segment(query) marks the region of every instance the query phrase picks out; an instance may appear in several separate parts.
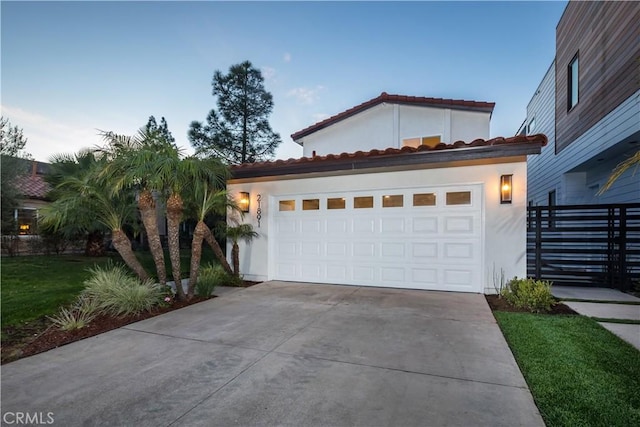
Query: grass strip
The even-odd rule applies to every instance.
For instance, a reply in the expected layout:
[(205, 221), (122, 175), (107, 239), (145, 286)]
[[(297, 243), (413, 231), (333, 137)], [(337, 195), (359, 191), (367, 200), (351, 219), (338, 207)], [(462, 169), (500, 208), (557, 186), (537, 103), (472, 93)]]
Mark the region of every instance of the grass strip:
[(524, 376), (547, 426), (619, 426), (640, 425), (640, 351), (600, 326), (595, 320), (581, 316), (554, 316), (537, 314), (493, 312)]
[[(1, 287), (0, 294), (1, 321), (2, 329), (27, 323), (46, 315), (51, 316), (58, 312), (59, 308), (71, 304), (84, 288), (84, 282), (90, 275), (88, 269), (97, 265), (104, 266), (111, 260), (115, 263), (122, 263), (121, 258), (116, 253), (103, 257), (88, 257), (80, 255), (38, 256), (3, 257), (0, 274)], [(155, 275), (155, 265), (149, 252), (137, 252), (136, 254), (150, 274)], [(182, 278), (189, 277), (190, 251), (184, 249), (181, 253), (181, 268)], [(213, 261), (215, 257), (208, 248), (203, 251), (201, 266)], [(172, 280), (168, 252), (165, 256), (168, 280)]]

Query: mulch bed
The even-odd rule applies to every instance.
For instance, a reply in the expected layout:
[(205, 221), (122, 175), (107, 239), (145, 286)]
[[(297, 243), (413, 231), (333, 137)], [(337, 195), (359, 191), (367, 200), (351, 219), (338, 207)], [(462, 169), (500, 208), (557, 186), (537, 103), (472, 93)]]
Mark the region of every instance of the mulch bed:
[[(195, 297), (189, 301), (175, 301), (170, 306), (156, 308), (148, 312), (132, 315), (117, 317), (102, 315), (95, 317), (90, 324), (83, 328), (70, 331), (63, 331), (53, 326), (50, 320), (44, 317), (23, 325), (7, 327), (3, 329), (3, 334), (0, 363), (4, 364), (21, 358), (30, 356), (86, 338), (91, 337), (139, 321), (153, 317), (216, 297), (216, 295), (209, 298)], [(262, 282), (244, 281), (240, 287), (249, 287)]]
[[(497, 295), (484, 295), (492, 311), (520, 312), (524, 312), (526, 313), (530, 312), (529, 310), (518, 308), (510, 304), (503, 298), (501, 298)], [(546, 312), (543, 314), (556, 315), (578, 315), (578, 313), (573, 310), (569, 307), (562, 303), (559, 302), (553, 306), (550, 312)]]

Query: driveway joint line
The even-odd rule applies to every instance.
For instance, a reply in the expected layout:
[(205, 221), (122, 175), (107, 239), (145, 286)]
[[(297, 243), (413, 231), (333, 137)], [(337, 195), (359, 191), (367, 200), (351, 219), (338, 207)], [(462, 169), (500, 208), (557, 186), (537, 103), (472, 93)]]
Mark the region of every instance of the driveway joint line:
[(153, 335), (164, 337), (179, 339), (202, 343), (218, 345), (229, 347), (251, 350), (268, 353), (273, 350), (268, 350), (257, 348), (226, 343), (222, 342), (200, 339), (189, 337), (185, 337), (174, 335), (148, 331), (130, 328), (123, 327), (120, 329), (127, 329), (125, 330), (136, 332)]
[(296, 354), (277, 351), (271, 352), (283, 356), (297, 357), (307, 359), (313, 359), (351, 365), (373, 368), (385, 370), (419, 375), (468, 382), (505, 387), (529, 390), (527, 386), (521, 386), (504, 384), (486, 381), (442, 375), (435, 374), (405, 369), (381, 366), (363, 363), (352, 362), (304, 354)]
[(198, 402), (191, 408), (187, 410), (181, 415), (169, 424), (167, 427), (169, 427), (176, 424), (179, 420), (183, 418), (199, 406), (212, 397), (218, 392), (229, 384), (237, 379), (241, 375), (273, 352), (266, 352), (263, 355), (250, 364), (244, 369), (217, 388), (202, 399)]

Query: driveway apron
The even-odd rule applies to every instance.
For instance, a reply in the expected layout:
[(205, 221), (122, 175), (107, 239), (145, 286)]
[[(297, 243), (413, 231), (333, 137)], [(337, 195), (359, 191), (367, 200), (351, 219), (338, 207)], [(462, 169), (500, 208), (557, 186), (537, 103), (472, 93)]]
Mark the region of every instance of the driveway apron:
[(544, 425), (524, 380), (483, 296), (471, 294), (282, 282), (267, 282), (121, 328), (113, 331), (2, 366), (2, 415), (12, 417), (15, 413), (38, 414), (46, 420), (49, 415), (58, 425), (213, 426), (245, 425), (338, 426), (392, 426), (489, 425), (493, 426)]

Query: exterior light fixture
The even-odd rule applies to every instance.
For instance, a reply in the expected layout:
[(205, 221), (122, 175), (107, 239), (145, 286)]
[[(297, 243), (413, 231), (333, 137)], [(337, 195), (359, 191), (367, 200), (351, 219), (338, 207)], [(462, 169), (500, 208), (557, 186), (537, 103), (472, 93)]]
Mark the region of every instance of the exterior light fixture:
[(512, 204), (512, 175), (502, 175), (500, 179), (500, 198), (501, 204)]
[(250, 208), (250, 196), (248, 192), (241, 192), (239, 193), (240, 195), (239, 206), (242, 212), (246, 213), (249, 212)]

